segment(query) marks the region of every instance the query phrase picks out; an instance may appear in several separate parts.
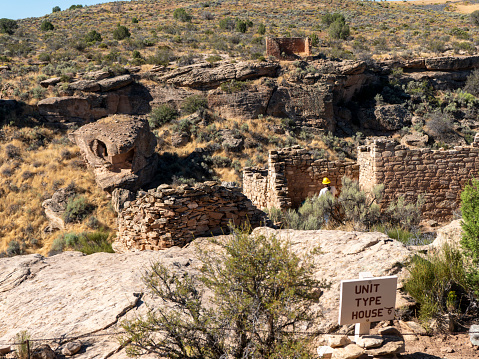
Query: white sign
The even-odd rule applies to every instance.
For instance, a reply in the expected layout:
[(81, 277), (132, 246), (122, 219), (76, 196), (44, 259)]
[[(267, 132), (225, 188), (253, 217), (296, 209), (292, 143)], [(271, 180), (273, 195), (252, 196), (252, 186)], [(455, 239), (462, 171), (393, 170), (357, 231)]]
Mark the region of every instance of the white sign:
[(364, 323), (375, 322), (394, 319), (397, 283), (397, 276), (385, 276), (366, 279), (345, 280), (341, 282), (340, 302), (339, 323), (341, 325), (359, 323)]

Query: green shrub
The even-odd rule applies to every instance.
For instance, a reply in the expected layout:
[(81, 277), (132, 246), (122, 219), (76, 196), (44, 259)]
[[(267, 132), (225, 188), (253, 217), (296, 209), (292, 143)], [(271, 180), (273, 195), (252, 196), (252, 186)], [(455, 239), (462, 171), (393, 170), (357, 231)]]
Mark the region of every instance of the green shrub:
[(328, 12), (326, 14), (322, 16), (322, 23), (328, 26), (329, 26), (334, 22), (338, 21), (344, 23), (345, 23), (345, 16), (339, 13), (334, 13), (332, 14)]
[(92, 30), (85, 35), (85, 40), (87, 43), (91, 43), (100, 42), (103, 40), (101, 34), (95, 30)]
[(58, 6), (56, 6), (52, 8), (52, 13), (59, 12), (61, 11), (61, 8)]
[[(308, 351), (305, 339), (297, 334), (297, 330), (310, 323), (320, 315), (310, 306), (317, 297), (314, 293), (318, 288), (325, 288), (328, 284), (314, 280), (314, 266), (311, 255), (301, 257), (292, 252), (290, 241), (282, 241), (273, 236), (249, 236), (246, 232), (234, 231), (233, 235), (212, 239), (221, 249), (213, 253), (199, 249), (202, 264), (201, 275), (181, 274), (158, 263), (153, 264), (143, 279), (149, 290), (154, 296), (173, 305), (150, 309), (148, 315), (123, 322), (122, 326), (126, 333), (120, 341), (127, 346), (127, 352), (133, 356), (146, 352), (156, 352), (167, 358), (175, 359), (212, 358), (315, 358)], [(207, 288), (213, 293), (206, 301), (203, 295)]]
[(41, 26), (41, 30), (44, 31), (50, 31), (54, 30), (54, 25), (50, 22), (45, 20), (45, 21), (42, 22)]
[(5, 33), (11, 35), (15, 32), (14, 31), (18, 28), (18, 25), (16, 21), (11, 19), (3, 18), (1, 18), (0, 21), (0, 33)]
[(49, 53), (45, 52), (41, 52), (43, 53), (40, 53), (38, 58), (39, 60), (40, 61), (45, 62), (49, 62), (51, 61), (51, 57)]
[(166, 66), (171, 62), (169, 61), (173, 61), (177, 58), (176, 57), (172, 51), (168, 48), (161, 48), (156, 51), (155, 55), (149, 56), (146, 60), (147, 64), (160, 65)]
[(228, 30), (234, 30), (236, 25), (235, 26), (235, 21), (231, 18), (229, 17), (228, 17), (221, 19), (219, 22), (219, 26), (221, 29)]
[(135, 24), (139, 22), (139, 20), (135, 17), (133, 17), (131, 21), (134, 25)]
[(206, 57), (206, 61), (212, 64), (214, 63), (222, 60), (222, 57), (218, 55), (212, 55), (207, 58)]
[(248, 27), (246, 22), (242, 20), (237, 20), (235, 26), (235, 30), (238, 32), (242, 33), (246, 33)]
[(78, 233), (72, 232), (66, 233), (55, 238), (51, 249), (54, 251), (63, 251), (67, 249), (79, 251), (87, 255), (100, 252), (114, 253), (109, 240), (109, 233), (100, 229), (99, 231)]
[(163, 104), (153, 109), (148, 119), (149, 124), (152, 129), (158, 128), (165, 124), (174, 120), (178, 117), (178, 113), (176, 109), (171, 106), (167, 104)]
[(233, 93), (243, 91), (247, 89), (249, 84), (245, 81), (230, 80), (230, 81), (222, 83), (220, 87), (221, 90), (227, 93)]
[[(419, 320), (426, 321), (454, 311), (459, 311), (461, 307), (467, 306), (467, 302), (469, 302), (470, 287), (467, 279), (466, 264), (460, 251), (449, 246), (445, 245), (440, 251), (430, 254), (425, 258), (416, 255), (408, 266), (410, 275), (404, 284), (404, 288), (419, 304)], [(458, 297), (457, 303), (451, 303), (450, 299), (452, 290), (454, 296)]]
[(184, 8), (178, 8), (174, 10), (173, 15), (174, 19), (177, 20), (184, 22), (187, 22), (191, 21), (192, 17), (190, 14), (188, 14)]
[(122, 40), (126, 38), (129, 38), (131, 35), (129, 31), (125, 26), (119, 25), (118, 25), (116, 29), (113, 32), (113, 38), (116, 40)]
[(479, 10), (474, 10), (470, 15), (470, 19), (472, 24), (476, 26), (479, 26)]
[(421, 220), (422, 216), (422, 208), (424, 204), (424, 198), (420, 195), (417, 199), (415, 203), (406, 203), (404, 196), (399, 197), (396, 201), (391, 202), (389, 206), (386, 211), (388, 215), (390, 223), (401, 225), (402, 228), (406, 229), (410, 229), (415, 226), (418, 225)]
[(260, 24), (259, 24), (257, 32), (258, 34), (263, 35), (266, 33), (266, 26), (262, 23)]
[(310, 37), (311, 41), (311, 45), (314, 46), (318, 46), (319, 42), (319, 38), (317, 34), (313, 33)]
[(93, 211), (94, 207), (92, 204), (88, 203), (86, 198), (83, 195), (78, 197), (70, 198), (67, 203), (66, 209), (62, 217), (65, 223), (77, 222), (81, 222), (85, 218)]
[(205, 109), (208, 105), (208, 101), (207, 100), (204, 96), (200, 95), (193, 95), (186, 98), (181, 105), (181, 110), (186, 114), (190, 114), (196, 112), (196, 111)]
[(22, 330), (15, 335), (15, 342), (17, 343), (17, 347), (16, 351), (17, 353), (17, 357), (20, 359), (25, 359), (30, 358), (29, 348), (27, 342), (31, 339), (31, 335), (29, 334), (27, 330)]
[(330, 38), (335, 39), (340, 39), (345, 40), (349, 37), (350, 33), (350, 31), (349, 27), (346, 23), (342, 21), (337, 20), (332, 23), (331, 24), (328, 31)]
[(463, 235), (461, 242), (461, 245), (467, 255), (469, 255), (475, 263), (479, 262), (479, 179), (473, 178), (465, 185), (464, 189), (461, 193), (461, 211), (463, 219), (462, 223)]
[(74, 10), (83, 8), (83, 5), (71, 5), (69, 9), (70, 10)]

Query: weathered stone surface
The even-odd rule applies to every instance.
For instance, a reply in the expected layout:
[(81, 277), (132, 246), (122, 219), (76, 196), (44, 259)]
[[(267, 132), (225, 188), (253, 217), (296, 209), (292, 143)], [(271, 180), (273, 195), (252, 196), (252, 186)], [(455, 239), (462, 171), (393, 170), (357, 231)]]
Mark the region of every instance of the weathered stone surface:
[(136, 198), (136, 194), (133, 192), (127, 189), (119, 188), (115, 188), (112, 192), (112, 198), (111, 202), (114, 209), (118, 214), (123, 208), (125, 203), (133, 200)]
[[(332, 283), (331, 289), (324, 291), (320, 299), (324, 317), (318, 329), (322, 331), (328, 331), (331, 325), (337, 324), (339, 314), (340, 284), (341, 280), (357, 278), (359, 272), (370, 271), (374, 277), (386, 275), (398, 275), (400, 282), (408, 272), (404, 269), (398, 268), (397, 263), (404, 262), (413, 253), (399, 242), (395, 241), (386, 243), (383, 240), (389, 237), (381, 233), (346, 232), (321, 230), (312, 231), (277, 230), (261, 227), (254, 230), (253, 234), (263, 234), (267, 235), (274, 234), (279, 238), (289, 239), (298, 246), (296, 251), (305, 251), (320, 247), (321, 253), (321, 277), (326, 278)], [(377, 242), (373, 246), (366, 247), (352, 255), (344, 255), (342, 251), (358, 242)], [(398, 290), (397, 297), (401, 295)]]
[(81, 122), (93, 120), (96, 117), (92, 114), (90, 102), (86, 98), (79, 96), (66, 96), (64, 97), (52, 97), (39, 101), (37, 106), (40, 114), (50, 121), (54, 122), (61, 121), (67, 118), (73, 122)]
[(412, 333), (424, 335), (428, 333), (427, 332), (425, 328), (423, 327), (418, 323), (411, 321), (403, 322), (405, 321), (400, 321), (400, 325), (408, 330), (414, 332)]
[(45, 200), (42, 204), (45, 214), (49, 221), (49, 230), (64, 229), (65, 225), (64, 221), (62, 216), (66, 209), (68, 201), (71, 198), (75, 195), (75, 190), (67, 188), (62, 188), (54, 193), (51, 199)]
[(461, 223), (463, 222), (462, 219), (457, 219), (446, 225), (442, 227), (437, 230), (437, 236), (435, 240), (429, 245), (434, 248), (439, 249), (445, 245), (446, 243), (453, 247), (460, 247), (460, 242), (462, 238), (462, 228)]
[(469, 56), (467, 57), (445, 57), (427, 58), (423, 61), (427, 70), (453, 71), (461, 70), (479, 68), (479, 56)]
[(360, 336), (356, 341), (356, 344), (362, 348), (368, 349), (380, 347), (383, 344), (384, 340), (381, 336), (369, 335), (362, 335), (364, 336)]
[(60, 82), (61, 82), (61, 78), (59, 77), (52, 77), (54, 78), (47, 79), (40, 82), (40, 84), (41, 86), (46, 88), (50, 86), (54, 86)]
[(238, 134), (231, 130), (221, 130), (222, 143), (222, 147), (226, 150), (232, 152), (240, 152), (243, 148), (244, 140), (240, 134)]
[(108, 71), (98, 70), (99, 71), (95, 71), (86, 73), (84, 77), (91, 80), (97, 81), (105, 79), (109, 77), (110, 77), (110, 73)]
[(177, 147), (181, 147), (185, 145), (189, 142), (190, 138), (190, 136), (189, 134), (185, 132), (180, 132), (182, 133), (173, 133), (171, 136), (171, 142), (172, 146)]
[(115, 188), (123, 188), (135, 190), (150, 181), (157, 165), (157, 158), (155, 154), (156, 139), (150, 129), (147, 121), (125, 116), (116, 115), (84, 126), (69, 135), (70, 139), (78, 145), (87, 163), (93, 168), (97, 184), (106, 191), (111, 191)]
[(228, 93), (224, 92), (219, 88), (208, 92), (208, 106), (215, 109), (218, 114), (223, 117), (230, 118), (253, 119), (266, 113), (268, 104), (274, 89), (268, 86), (252, 85), (246, 89), (238, 92)]
[(381, 328), (378, 330), (378, 334), (384, 336), (396, 336), (401, 337), (401, 334), (397, 328), (393, 326), (387, 326), (389, 327)]
[(265, 76), (274, 76), (280, 64), (272, 62), (263, 62), (259, 63), (247, 62), (239, 62), (233, 64), (231, 63), (221, 64), (213, 68), (209, 63), (202, 63), (181, 67), (164, 75), (159, 76), (159, 80), (171, 84), (178, 86), (196, 88), (213, 88), (218, 86), (222, 83), (229, 80), (236, 80), (241, 81), (258, 78)]
[(333, 351), (332, 358), (333, 359), (354, 359), (358, 358), (362, 355), (364, 354), (364, 349), (363, 349), (355, 344), (350, 344), (342, 348), (337, 348)]
[(329, 131), (333, 131), (335, 127), (332, 88), (329, 86), (307, 85), (285, 84), (278, 87), (273, 93), (267, 107), (266, 114), (277, 117), (285, 117), (298, 120), (301, 119), (304, 123), (316, 128), (321, 128)]
[(332, 348), (343, 347), (351, 343), (351, 340), (345, 335), (331, 335), (327, 337), (327, 344)]
[(365, 128), (370, 128), (389, 131), (398, 130), (410, 123), (412, 116), (403, 105), (384, 105), (382, 106), (377, 106), (374, 112), (375, 119), (368, 119), (368, 121), (363, 121), (362, 124)]
[[(184, 248), (174, 247), (161, 251), (130, 252), (122, 254), (98, 253), (87, 256), (77, 252), (66, 252), (46, 258), (36, 254), (0, 259), (0, 318), (0, 342), (10, 342), (20, 330), (28, 330), (32, 338), (73, 337), (86, 334), (85, 339), (89, 341), (75, 357), (81, 358), (103, 358), (120, 349), (115, 333), (121, 330), (119, 323), (125, 318), (133, 318), (146, 312), (146, 303), (156, 306), (165, 304), (146, 295), (141, 295), (145, 290), (141, 277), (149, 263), (159, 261), (169, 268), (192, 274), (197, 273), (201, 265), (196, 256), (196, 244)], [(312, 330), (325, 330), (337, 324), (340, 280), (347, 278), (356, 278), (358, 271), (370, 270), (375, 276), (390, 274), (397, 271), (394, 263), (403, 259), (410, 252), (399, 242), (384, 244), (382, 240), (360, 253), (345, 257), (342, 253), (344, 247), (350, 245), (363, 236), (379, 237), (384, 238), (385, 234), (335, 231), (307, 231), (280, 230), (271, 232), (292, 241), (291, 250), (299, 254), (308, 252), (320, 245), (321, 253), (315, 255), (315, 261), (318, 265), (314, 277), (331, 281), (331, 289), (325, 291), (313, 309), (322, 309), (324, 317), (312, 323)], [(219, 250), (206, 240), (199, 238), (195, 242), (198, 246), (211, 252)], [(123, 349), (113, 356), (117, 359), (127, 359)], [(105, 336), (89, 337), (88, 333), (105, 334)], [(270, 229), (256, 229), (259, 233)]]
[(75, 90), (87, 92), (96, 92), (100, 91), (100, 86), (97, 81), (87, 80), (78, 80), (80, 81), (73, 82), (68, 85), (71, 90)]
[(68, 356), (72, 356), (79, 352), (82, 346), (82, 343), (78, 341), (73, 341), (64, 345), (61, 352), (62, 352), (63, 355)]
[(425, 147), (429, 139), (429, 135), (420, 135), (417, 133), (411, 133), (413, 134), (408, 134), (404, 136), (401, 140), (401, 143), (409, 146), (420, 147), (422, 148)]
[(479, 346), (479, 325), (475, 324), (476, 325), (471, 325), (471, 326), (469, 330), (469, 336), (471, 344), (475, 346)]
[(365, 349), (366, 354), (373, 356), (389, 355), (394, 354), (398, 354), (404, 352), (405, 348), (404, 338), (396, 337), (390, 336), (392, 337), (385, 337), (382, 347), (371, 349)]
[(30, 358), (33, 359), (53, 359), (57, 358), (55, 353), (48, 344), (43, 344), (38, 347), (34, 348), (31, 354)]
[(4, 355), (10, 353), (12, 350), (11, 346), (0, 346), (0, 355)]
[(333, 348), (332, 348), (329, 346), (319, 346), (317, 349), (317, 353), (320, 359), (330, 359), (332, 358)]
[(113, 78), (109, 78), (98, 81), (98, 85), (99, 85), (102, 92), (105, 92), (119, 89), (128, 85), (132, 83), (134, 81), (133, 80), (132, 76), (127, 74), (127, 75), (118, 76)]

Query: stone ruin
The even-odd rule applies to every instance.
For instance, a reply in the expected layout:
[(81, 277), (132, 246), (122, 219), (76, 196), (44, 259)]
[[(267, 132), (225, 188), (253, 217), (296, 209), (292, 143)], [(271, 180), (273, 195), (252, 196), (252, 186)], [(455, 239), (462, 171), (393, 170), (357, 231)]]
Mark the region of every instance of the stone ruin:
[(311, 41), (309, 37), (303, 38), (278, 38), (266, 37), (266, 55), (275, 57), (282, 60), (294, 60), (303, 57), (307, 57), (311, 56)]
[(130, 202), (125, 202), (118, 218), (118, 236), (113, 245), (114, 251), (119, 252), (146, 250), (158, 250), (176, 246), (183, 246), (197, 237), (223, 234), (228, 231), (230, 224), (237, 226), (248, 224), (253, 228), (264, 224), (266, 219), (265, 213), (257, 209), (238, 187), (226, 187), (212, 181), (197, 184), (193, 187), (182, 185), (175, 188), (165, 184), (146, 192), (140, 192), (136, 199)]
[(427, 148), (411, 148), (392, 140), (376, 139), (371, 144), (358, 147), (358, 162), (315, 160), (310, 152), (296, 147), (270, 152), (267, 169), (245, 168), (243, 174), (243, 192), (258, 208), (297, 208), (308, 197), (318, 193), (323, 186), (321, 182), (323, 177), (328, 177), (334, 186), (340, 190), (341, 178), (345, 175), (358, 181), (363, 189), (368, 190), (381, 183), (385, 186), (383, 199), (380, 204), (384, 209), (393, 201), (403, 196), (407, 202), (415, 202), (419, 195), (423, 196), (424, 204), (422, 209), (424, 217), (442, 221), (450, 220), (460, 204), (460, 194), (465, 184), (479, 171), (479, 133), (471, 146), (457, 146), (452, 150), (434, 150)]
[(155, 136), (150, 130), (148, 122), (143, 119), (119, 115), (115, 115), (83, 126), (69, 135), (70, 139), (78, 145), (86, 161), (93, 169), (97, 184), (104, 190), (110, 192), (117, 188), (123, 188), (131, 190), (137, 190), (143, 185), (151, 181), (155, 173), (157, 165), (157, 156), (155, 152), (156, 140)]
[(423, 217), (438, 220), (449, 220), (460, 205), (460, 194), (465, 185), (472, 177), (477, 176), (479, 168), (479, 135), (476, 135), (471, 146), (457, 146), (451, 150), (434, 150), (427, 148), (414, 149), (390, 140), (376, 139), (370, 145), (358, 147), (358, 163), (360, 168), (359, 181), (362, 187), (367, 190), (378, 184), (385, 184), (384, 197), (381, 204), (384, 209), (390, 202), (402, 196), (407, 202), (416, 201), (419, 195), (424, 197)]
[(344, 175), (354, 179), (359, 179), (359, 167), (354, 161), (330, 161), (323, 159), (317, 159), (307, 150), (295, 147), (274, 151), (270, 151), (267, 169), (253, 168), (245, 168), (243, 174), (243, 193), (259, 208), (297, 208), (306, 198), (318, 193), (323, 188), (322, 181), (323, 177), (328, 177), (338, 190), (341, 186), (341, 179)]

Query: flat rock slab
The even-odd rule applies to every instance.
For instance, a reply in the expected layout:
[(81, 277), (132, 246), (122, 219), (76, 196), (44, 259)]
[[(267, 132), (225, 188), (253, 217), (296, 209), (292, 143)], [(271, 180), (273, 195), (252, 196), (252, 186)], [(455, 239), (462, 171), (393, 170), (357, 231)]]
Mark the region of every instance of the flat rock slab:
[[(214, 252), (216, 247), (200, 238), (184, 248), (174, 247), (161, 251), (128, 252), (123, 254), (98, 253), (86, 256), (78, 252), (66, 252), (47, 258), (37, 254), (0, 259), (0, 343), (12, 343), (18, 331), (27, 330), (33, 339), (68, 337), (73, 338), (83, 336), (81, 349), (74, 357), (83, 359), (98, 358), (127, 359), (126, 352), (119, 347), (117, 332), (121, 331), (120, 323), (124, 319), (146, 314), (147, 308), (145, 303), (154, 306), (163, 305), (147, 295), (141, 278), (152, 262), (158, 261), (170, 268), (192, 274), (196, 273), (200, 265), (195, 248), (200, 246)], [(397, 263), (408, 257), (411, 253), (406, 247), (396, 241), (384, 243), (385, 235), (378, 233), (344, 232), (340, 231), (312, 231), (272, 230), (264, 228), (255, 232), (270, 232), (291, 240), (293, 251), (298, 254), (305, 253), (319, 246), (322, 252), (313, 256), (318, 265), (316, 277), (331, 280), (332, 288), (324, 292), (315, 308), (323, 311), (324, 317), (313, 323), (312, 330), (330, 328), (337, 325), (340, 280), (356, 278), (360, 271), (369, 271), (375, 276), (401, 273)], [(342, 252), (355, 243), (361, 243), (361, 248), (356, 248), (353, 254), (346, 255)], [(48, 342), (54, 350), (62, 350), (53, 342)], [(398, 348), (394, 347), (386, 352), (396, 352)], [(364, 243), (376, 243), (369, 246)]]

